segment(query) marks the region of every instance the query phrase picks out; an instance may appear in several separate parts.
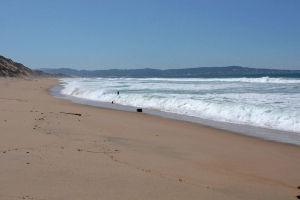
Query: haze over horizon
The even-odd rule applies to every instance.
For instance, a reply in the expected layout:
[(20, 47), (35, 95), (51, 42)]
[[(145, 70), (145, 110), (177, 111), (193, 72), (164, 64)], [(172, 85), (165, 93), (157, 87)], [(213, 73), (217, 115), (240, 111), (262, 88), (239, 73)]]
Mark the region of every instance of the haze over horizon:
[(21, 63), (32, 69), (45, 68), (70, 68), (80, 70), (131, 69), (151, 68), (156, 69), (172, 69), (202, 67), (240, 66), (255, 68), (277, 69), (300, 70), (300, 0), (281, 1), (277, 0), (252, 0), (235, 0), (225, 1), (217, 0), (181, 1), (177, 0), (171, 1), (136, 1), (132, 0), (124, 1), (119, 0), (113, 1), (104, 0), (100, 1), (86, 0), (43, 1), (33, 0), (24, 1), (20, 0), (0, 0), (1, 4), (0, 11), (0, 55)]

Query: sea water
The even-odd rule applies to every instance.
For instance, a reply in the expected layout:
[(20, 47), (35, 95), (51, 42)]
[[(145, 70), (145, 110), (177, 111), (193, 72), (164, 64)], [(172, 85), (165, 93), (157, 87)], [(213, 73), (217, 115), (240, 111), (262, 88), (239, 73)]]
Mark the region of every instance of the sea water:
[[(199, 78), (88, 78), (72, 78), (60, 79), (63, 87), (59, 92), (67, 97), (71, 97), (83, 100), (81, 104), (89, 101), (107, 103), (99, 105), (112, 108), (120, 106), (135, 107), (146, 109), (155, 114), (155, 111), (160, 111), (166, 115), (182, 116), (176, 118), (198, 123), (228, 130), (267, 139), (299, 145), (300, 145), (300, 77), (289, 78), (285, 77), (270, 77), (269, 76), (253, 78), (249, 77)], [(236, 131), (227, 127), (238, 127)]]

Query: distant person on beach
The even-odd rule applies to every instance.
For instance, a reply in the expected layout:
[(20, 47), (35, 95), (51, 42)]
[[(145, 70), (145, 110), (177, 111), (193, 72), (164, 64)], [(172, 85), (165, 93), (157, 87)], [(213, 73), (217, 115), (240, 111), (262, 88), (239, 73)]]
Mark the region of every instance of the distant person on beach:
[(117, 95), (119, 95), (119, 91), (118, 90)]

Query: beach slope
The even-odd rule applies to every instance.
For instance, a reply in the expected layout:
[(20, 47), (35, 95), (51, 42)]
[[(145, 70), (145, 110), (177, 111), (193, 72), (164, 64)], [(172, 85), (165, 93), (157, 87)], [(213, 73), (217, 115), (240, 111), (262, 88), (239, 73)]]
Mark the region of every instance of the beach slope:
[(30, 79), (0, 78), (0, 199), (156, 199), (295, 199), (300, 192), (297, 188), (300, 184), (300, 147), (296, 146), (266, 141), (206, 127), (196, 124), (151, 116), (140, 113), (134, 113), (112, 110), (73, 103), (66, 100), (53, 97), (47, 92), (49, 88), (58, 84), (57, 80), (51, 79)]

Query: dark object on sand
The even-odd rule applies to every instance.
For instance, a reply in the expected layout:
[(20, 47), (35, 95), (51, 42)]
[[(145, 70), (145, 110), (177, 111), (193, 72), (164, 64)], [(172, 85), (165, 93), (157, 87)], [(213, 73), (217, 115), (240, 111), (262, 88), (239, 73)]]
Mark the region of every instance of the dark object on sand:
[(119, 95), (119, 91), (118, 90), (117, 95)]
[(113, 100), (112, 103), (113, 105)]
[(300, 189), (300, 186), (298, 186), (297, 189)]
[(139, 108), (138, 107), (137, 112), (142, 112), (142, 110), (143, 109)]
[(300, 195), (295, 196), (298, 198), (296, 199), (300, 199)]
[(68, 114), (81, 116), (81, 114), (77, 113), (72, 113), (60, 112), (61, 113)]

